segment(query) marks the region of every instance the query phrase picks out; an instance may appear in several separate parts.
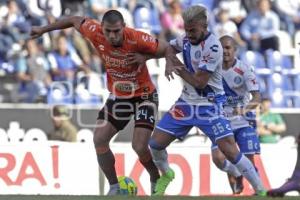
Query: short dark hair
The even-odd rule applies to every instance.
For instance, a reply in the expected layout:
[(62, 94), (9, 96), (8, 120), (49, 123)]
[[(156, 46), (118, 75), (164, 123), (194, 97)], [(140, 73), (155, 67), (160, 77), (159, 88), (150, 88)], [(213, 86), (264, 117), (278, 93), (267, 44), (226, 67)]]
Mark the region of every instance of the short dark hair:
[(219, 39), (220, 41), (225, 40), (226, 41), (227, 40), (231, 42), (231, 43), (234, 47), (236, 50), (238, 47), (238, 45), (235, 39), (232, 37), (228, 35), (225, 35), (223, 36)]
[(111, 10), (107, 11), (103, 16), (102, 21), (103, 23), (104, 21), (112, 24), (116, 23), (120, 21), (123, 23), (124, 23), (124, 19), (122, 15), (119, 11), (115, 10)]

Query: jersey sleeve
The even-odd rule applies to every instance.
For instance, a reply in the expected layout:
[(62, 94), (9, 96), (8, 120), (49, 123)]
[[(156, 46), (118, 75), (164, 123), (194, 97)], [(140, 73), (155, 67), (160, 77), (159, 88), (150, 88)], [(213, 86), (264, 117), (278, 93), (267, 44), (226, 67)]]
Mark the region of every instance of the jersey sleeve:
[(251, 66), (247, 66), (246, 64), (245, 69), (244, 77), (246, 86), (248, 91), (259, 91), (259, 86), (254, 70), (255, 69)]
[(101, 25), (95, 20), (89, 18), (85, 18), (82, 23), (80, 27), (80, 33), (87, 39), (91, 41), (96, 37), (96, 33), (98, 33), (100, 31), (101, 27)]
[(198, 69), (212, 73), (213, 73), (222, 62), (223, 50), (220, 43), (216, 42), (217, 43), (208, 43), (207, 46), (202, 53), (200, 62), (198, 66)]
[(150, 35), (146, 33), (139, 31), (137, 31), (135, 35), (136, 35), (137, 39), (138, 49), (139, 53), (142, 53), (155, 54), (157, 50), (158, 46), (158, 40)]
[(171, 46), (175, 48), (177, 51), (182, 52), (183, 50), (183, 42), (184, 36), (178, 36), (178, 37), (174, 39), (169, 42)]

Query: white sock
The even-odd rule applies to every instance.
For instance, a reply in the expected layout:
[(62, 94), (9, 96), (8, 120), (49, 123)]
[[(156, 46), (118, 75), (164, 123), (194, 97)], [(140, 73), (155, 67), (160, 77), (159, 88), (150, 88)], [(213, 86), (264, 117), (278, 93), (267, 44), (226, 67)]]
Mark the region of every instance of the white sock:
[(226, 160), (225, 159), (224, 164), (222, 170), (222, 171), (226, 172), (231, 175), (235, 177), (238, 177), (242, 175), (235, 165), (233, 165), (230, 161)]
[(161, 150), (157, 150), (152, 148), (150, 148), (153, 160), (153, 161), (157, 167), (163, 174), (167, 172), (169, 168), (168, 157), (167, 151), (165, 149)]
[(110, 188), (107, 194), (108, 196), (112, 196), (120, 194), (119, 193), (120, 188), (118, 183), (110, 185)]
[(237, 159), (236, 162), (235, 166), (239, 169), (240, 173), (249, 181), (253, 188), (256, 192), (265, 190), (265, 189), (259, 176), (255, 168), (249, 159), (245, 156), (241, 154), (240, 156), (241, 157)]
[(110, 185), (110, 189), (119, 189), (120, 188), (119, 183), (114, 184)]

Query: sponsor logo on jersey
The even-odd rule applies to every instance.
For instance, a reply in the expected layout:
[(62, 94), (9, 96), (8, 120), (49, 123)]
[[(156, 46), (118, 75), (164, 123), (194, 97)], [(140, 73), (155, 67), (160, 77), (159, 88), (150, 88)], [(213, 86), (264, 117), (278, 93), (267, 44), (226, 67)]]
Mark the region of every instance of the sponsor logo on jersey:
[(142, 35), (142, 40), (145, 42), (155, 42), (155, 38), (151, 37), (153, 36), (146, 35)]
[(243, 75), (244, 74), (244, 70), (243, 72), (240, 68), (236, 67), (235, 66), (234, 71), (240, 75)]
[(89, 31), (94, 32), (96, 29), (96, 25), (90, 25), (88, 28)]
[(123, 81), (119, 81), (115, 83), (114, 82), (114, 87), (118, 90), (124, 92), (131, 92), (136, 90), (139, 89), (139, 85), (135, 82)]
[(220, 47), (216, 44), (215, 44), (210, 47), (211, 51), (216, 52), (218, 52), (218, 47)]
[(137, 44), (137, 41), (131, 40), (130, 41), (128, 38), (127, 43), (134, 45)]
[(99, 50), (104, 51), (104, 45), (101, 44), (98, 46)]
[(110, 54), (113, 56), (120, 57), (124, 57), (125, 56), (123, 52), (122, 54), (122, 52), (117, 50), (112, 50), (114, 51), (110, 51)]
[(169, 112), (172, 116), (174, 119), (179, 119), (185, 117), (184, 113), (179, 107), (173, 106), (171, 110)]

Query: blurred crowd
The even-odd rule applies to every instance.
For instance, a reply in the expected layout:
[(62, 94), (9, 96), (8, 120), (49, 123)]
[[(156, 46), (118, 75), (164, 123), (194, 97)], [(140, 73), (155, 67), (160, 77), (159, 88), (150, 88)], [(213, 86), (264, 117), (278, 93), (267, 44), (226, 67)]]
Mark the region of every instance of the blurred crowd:
[[(100, 60), (87, 41), (82, 38), (80, 34), (72, 29), (51, 32), (36, 40), (28, 40), (31, 27), (45, 25), (65, 16), (70, 15), (88, 16), (100, 20), (103, 14), (110, 9), (118, 9), (124, 16), (127, 26), (137, 28), (152, 34), (161, 39), (170, 40), (184, 33), (183, 21), (181, 17), (182, 10), (192, 5), (199, 4), (205, 5), (210, 13), (209, 26), (211, 31), (219, 37), (226, 35), (234, 37), (239, 45), (239, 57), (243, 60), (254, 66), (259, 77), (262, 93), (266, 93), (274, 99), (272, 103), (273, 107), (300, 107), (300, 78), (296, 65), (298, 53), (296, 44), (300, 35), (297, 30), (300, 26), (300, 0), (160, 0), (0, 0), (0, 78), (2, 83), (0, 87), (0, 102), (20, 102), (33, 103), (37, 102), (50, 103), (59, 103), (96, 104), (103, 101), (107, 92), (105, 88), (105, 72)], [(159, 62), (154, 62), (159, 68)], [(159, 76), (164, 74), (153, 74)]]

